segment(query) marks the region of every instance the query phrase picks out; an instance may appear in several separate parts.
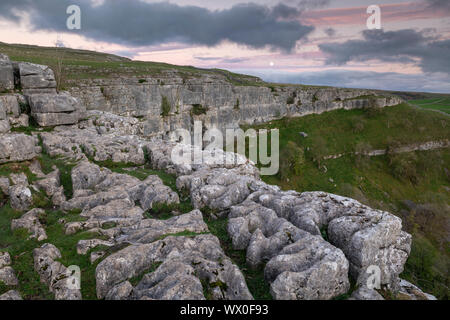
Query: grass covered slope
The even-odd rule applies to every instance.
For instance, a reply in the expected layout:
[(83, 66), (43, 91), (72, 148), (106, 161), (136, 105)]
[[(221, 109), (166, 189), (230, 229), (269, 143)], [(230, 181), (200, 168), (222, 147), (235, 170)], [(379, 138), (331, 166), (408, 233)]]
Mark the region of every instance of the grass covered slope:
[[(65, 48), (32, 46), (31, 45), (9, 44), (0, 42), (0, 52), (9, 56), (11, 60), (35, 63), (49, 66), (56, 72), (60, 68), (65, 80), (90, 79), (106, 78), (158, 76), (168, 71), (174, 71), (184, 78), (198, 77), (203, 74), (217, 75), (222, 76), (235, 85), (256, 85), (262, 82), (259, 78), (251, 76), (233, 73), (225, 70), (215, 69), (201, 69), (190, 66), (180, 66), (163, 63), (153, 62), (133, 61), (130, 59), (109, 54), (90, 51)], [(77, 83), (71, 82), (69, 83), (62, 83), (61, 86), (72, 85)]]
[(411, 104), (417, 106), (421, 108), (436, 110), (444, 112), (450, 114), (450, 97), (439, 97), (437, 98), (424, 99), (412, 100), (408, 102)]
[[(450, 138), (450, 122), (447, 116), (439, 113), (419, 109), (403, 104), (398, 106), (385, 108), (381, 110), (341, 110), (298, 118), (283, 119), (255, 128), (280, 128), (280, 171), (278, 175), (262, 177), (265, 182), (278, 185), (287, 190), (293, 189), (301, 192), (319, 190), (354, 198), (372, 207), (381, 209), (394, 213), (402, 218), (405, 230), (413, 235), (413, 245), (411, 254), (402, 277), (414, 283), (442, 299), (448, 299), (450, 282), (450, 261), (448, 240), (450, 232), (448, 228), (450, 216), (449, 206), (450, 192), (450, 149), (445, 149), (397, 154), (389, 153), (383, 156), (370, 157), (353, 155), (352, 152), (359, 152), (377, 149), (390, 149), (402, 146)], [(323, 160), (326, 155), (346, 154), (337, 159)], [(299, 132), (306, 132), (309, 136), (305, 138)]]

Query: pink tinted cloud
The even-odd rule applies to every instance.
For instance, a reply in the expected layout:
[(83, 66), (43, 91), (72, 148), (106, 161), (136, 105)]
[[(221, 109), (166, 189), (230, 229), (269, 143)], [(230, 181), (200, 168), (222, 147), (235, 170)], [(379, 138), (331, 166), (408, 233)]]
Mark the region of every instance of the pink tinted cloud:
[[(354, 7), (350, 8), (337, 8), (304, 12), (301, 17), (301, 21), (307, 24), (318, 26), (348, 25), (365, 24), (368, 17), (366, 11), (367, 7)], [(445, 10), (437, 10), (428, 6), (424, 3), (420, 2), (407, 2), (409, 3), (388, 4), (380, 5), (382, 16), (382, 21), (387, 22), (409, 21), (423, 19), (432, 19), (450, 17), (450, 13)]]

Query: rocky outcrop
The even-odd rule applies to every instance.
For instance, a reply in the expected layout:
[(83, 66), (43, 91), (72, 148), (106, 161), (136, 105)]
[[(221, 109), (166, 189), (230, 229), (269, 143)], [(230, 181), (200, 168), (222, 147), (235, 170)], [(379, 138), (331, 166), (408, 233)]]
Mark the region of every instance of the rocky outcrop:
[(2, 295), (0, 295), (0, 301), (3, 300), (3, 301), (10, 300), (23, 300), (21, 296), (18, 292), (14, 290), (10, 290)]
[(13, 66), (8, 56), (5, 55), (0, 53), (0, 92), (12, 90), (14, 89), (14, 71)]
[(106, 133), (99, 133), (97, 128), (89, 125), (86, 129), (81, 130), (76, 127), (58, 127), (54, 129), (57, 134), (45, 132), (41, 134), (44, 150), (52, 156), (60, 155), (78, 160), (91, 158), (95, 161), (104, 161), (111, 160), (114, 162), (131, 163), (141, 165), (145, 163), (144, 143), (138, 137), (131, 135), (121, 135)]
[[(144, 212), (156, 204), (168, 204), (179, 203), (178, 195), (168, 187), (164, 185), (159, 177), (150, 175), (143, 181), (128, 175), (113, 173), (107, 169), (86, 161), (83, 161), (72, 170), (72, 179), (74, 194), (73, 198), (63, 203), (61, 207), (64, 210), (82, 209), (80, 216), (86, 218), (86, 221), (73, 222), (66, 224), (66, 233), (71, 234), (79, 230), (86, 229), (100, 228), (104, 225), (113, 223), (119, 227), (129, 226), (134, 225), (142, 220)], [(114, 229), (108, 229), (108, 233), (114, 232)]]
[(406, 280), (400, 279), (399, 288), (396, 298), (402, 300), (438, 300), (433, 295), (426, 293), (425, 293), (416, 286)]
[(10, 134), (0, 134), (0, 164), (10, 162), (19, 162), (32, 159), (36, 157), (41, 151), (41, 147), (38, 146), (38, 138), (36, 137), (18, 133), (12, 133)]
[[(162, 169), (177, 175), (177, 189), (188, 192), (195, 209), (209, 208), (213, 218), (228, 217), (228, 232), (236, 249), (247, 250), (247, 262), (250, 267), (264, 266), (266, 280), (270, 283), (273, 296), (280, 299), (329, 299), (346, 292), (349, 287), (349, 275), (363, 286), (367, 278), (367, 267), (374, 266), (380, 267), (382, 284), (394, 291), (398, 290), (398, 277), (409, 254), (411, 237), (401, 230), (401, 220), (389, 213), (369, 208), (354, 200), (321, 192), (298, 193), (293, 191), (282, 191), (277, 187), (268, 185), (261, 181), (254, 165), (236, 155), (225, 166), (211, 161), (208, 151), (202, 151), (204, 162), (196, 165), (174, 164), (171, 159), (171, 153), (176, 144), (160, 140), (147, 141), (134, 135), (136, 143), (146, 150), (148, 162), (156, 169)], [(73, 171), (74, 197), (62, 206), (66, 210), (81, 208), (87, 221), (68, 223), (65, 228), (69, 234), (81, 229), (89, 229), (109, 238), (112, 243), (153, 244), (164, 234), (189, 230), (196, 233), (202, 230), (203, 223), (199, 214), (176, 217), (164, 222), (158, 222), (143, 218), (142, 212), (146, 206), (144, 189), (154, 180), (141, 181), (126, 175), (119, 175), (88, 162), (83, 162)], [(102, 134), (91, 129), (95, 122), (88, 121), (66, 129), (73, 136), (80, 136), (90, 131), (99, 142), (105, 137), (114, 141), (122, 130), (133, 130), (133, 126), (129, 127), (120, 125), (111, 126), (109, 131)], [(60, 149), (47, 142), (63, 135), (56, 131), (43, 134), (44, 146), (56, 154), (62, 154), (75, 158), (80, 157), (77, 151), (81, 142), (73, 138), (71, 148)], [(113, 221), (116, 225), (110, 229), (101, 228), (108, 221)], [(128, 285), (122, 284), (116, 291), (121, 293)], [(112, 287), (101, 294), (106, 296)], [(326, 233), (328, 242), (321, 236)], [(128, 276), (120, 281), (127, 281)], [(139, 198), (139, 204), (134, 203)], [(224, 157), (231, 156), (223, 153)]]
[(62, 264), (56, 260), (61, 258), (61, 253), (54, 245), (47, 243), (33, 250), (34, 266), (35, 270), (40, 276), (41, 282), (42, 282), (49, 286), (49, 291), (55, 294), (55, 300), (81, 300), (81, 294), (79, 286), (73, 276), (71, 270), (70, 270)]
[[(96, 270), (97, 294), (99, 298), (107, 297), (113, 299), (117, 297), (123, 299), (160, 299), (164, 300), (177, 299), (201, 300), (205, 299), (202, 284), (202, 280), (213, 299), (242, 300), (252, 298), (241, 272), (222, 251), (219, 241), (214, 235), (200, 235), (194, 237), (170, 236), (165, 239), (146, 244), (138, 244), (130, 246), (108, 257), (99, 264)], [(127, 280), (140, 275), (145, 275), (141, 280), (132, 290)], [(160, 264), (153, 273), (148, 272), (155, 264)]]
[(11, 265), (11, 259), (9, 253), (5, 252), (0, 252), (0, 282), (7, 286), (14, 286), (18, 285), (18, 280), (14, 271), (10, 265)]
[(0, 133), (4, 133), (9, 132), (10, 128), (23, 127), (29, 127), (29, 115), (25, 113), (22, 113), (19, 102), (24, 105), (26, 104), (26, 99), (24, 96), (17, 94), (9, 94), (5, 95), (0, 95)]
[(20, 79), (20, 84), (23, 91), (25, 95), (30, 95), (36, 93), (47, 93), (56, 94), (56, 83), (54, 73), (50, 67), (26, 62), (20, 62), (16, 64), (19, 71)]
[[(110, 299), (252, 299), (243, 274), (222, 249), (218, 238), (210, 234), (200, 209), (212, 219), (228, 219), (227, 231), (235, 250), (245, 250), (248, 268), (262, 268), (274, 299), (331, 299), (347, 292), (350, 286), (349, 277), (357, 281), (358, 289), (352, 295), (352, 299), (381, 299), (378, 293), (365, 287), (368, 267), (377, 266), (381, 272), (381, 284), (389, 290), (414, 298), (424, 297), (413, 286), (398, 279), (410, 250), (412, 236), (402, 231), (401, 220), (387, 212), (372, 209), (354, 200), (327, 193), (283, 191), (262, 181), (255, 165), (242, 156), (218, 150), (206, 151), (188, 145), (182, 148), (200, 153), (203, 161), (196, 164), (173, 163), (172, 152), (178, 144), (158, 139), (179, 128), (192, 129), (194, 120), (202, 120), (206, 127), (236, 128), (240, 125), (266, 122), (286, 116), (298, 116), (338, 109), (382, 107), (399, 103), (398, 99), (363, 90), (294, 87), (234, 86), (219, 76), (206, 76), (195, 79), (184, 79), (174, 75), (167, 81), (127, 79), (91, 80), (71, 88), (71, 94), (57, 93), (53, 73), (48, 67), (25, 63), (15, 64), (25, 96), (9, 95), (0, 99), (0, 133), (0, 156), (0, 163), (33, 159), (40, 151), (37, 137), (7, 133), (21, 115), (20, 105), (29, 103), (31, 114), (40, 126), (57, 126), (53, 131), (39, 133), (45, 151), (51, 156), (59, 156), (79, 163), (72, 169), (73, 198), (65, 199), (57, 168), (46, 176), (35, 163), (29, 168), (39, 179), (30, 187), (22, 175), (12, 175), (8, 181), (0, 180), (0, 189), (8, 191), (12, 208), (27, 211), (32, 205), (32, 190), (44, 192), (63, 211), (79, 210), (81, 221), (67, 222), (61, 219), (67, 235), (86, 229), (99, 237), (79, 241), (76, 248), (79, 255), (91, 254), (91, 262), (102, 259), (96, 270), (97, 297)], [(145, 213), (158, 205), (177, 205), (180, 197), (157, 176), (151, 175), (141, 180), (126, 174), (118, 174), (92, 162), (109, 161), (139, 165), (145, 164), (177, 176), (176, 186), (179, 191), (189, 195), (195, 210), (166, 220), (147, 219)], [(61, 253), (50, 243), (33, 251), (35, 269), (57, 299), (81, 299), (80, 289), (74, 287), (69, 269), (60, 263)], [(27, 228), (37, 240), (45, 240), (45, 231), (39, 221), (43, 211), (35, 208), (12, 222), (12, 228)], [(79, 121), (84, 111), (75, 98), (90, 109), (100, 109), (85, 114), (90, 119)], [(171, 110), (161, 110), (164, 96), (170, 104)], [(215, 162), (218, 156), (225, 160), (224, 164)]]
[[(196, 78), (184, 78), (175, 73), (168, 78), (144, 78), (91, 79), (78, 81), (69, 88), (72, 95), (78, 98), (89, 110), (107, 111), (119, 115), (137, 117), (142, 121), (142, 129), (145, 136), (165, 137), (176, 129), (182, 128), (192, 131), (194, 120), (201, 120), (206, 128), (216, 127), (222, 130), (229, 128), (237, 128), (242, 124), (250, 124), (263, 123), (289, 116), (301, 116), (339, 109), (348, 109), (391, 106), (401, 103), (400, 99), (390, 96), (381, 96), (377, 93), (369, 90), (303, 87), (296, 86), (270, 87), (262, 85), (258, 86), (234, 86), (225, 77), (218, 75), (202, 75)], [(163, 118), (162, 102), (164, 96), (170, 104), (170, 111)]]
[(31, 206), (33, 201), (31, 190), (27, 186), (21, 185), (15, 185), (8, 188), (8, 194), (10, 198), (11, 207), (16, 210), (20, 211), (24, 211), (28, 210)]
[(39, 219), (45, 216), (45, 211), (41, 209), (33, 209), (25, 214), (19, 219), (13, 219), (11, 223), (11, 229), (14, 230), (22, 228), (27, 230), (30, 234), (29, 239), (33, 238), (39, 241), (47, 240), (47, 236), (44, 228), (41, 223)]
[(67, 93), (51, 94), (41, 94), (33, 94), (29, 96), (29, 101), (31, 109), (31, 114), (38, 124), (43, 127), (63, 125), (68, 125), (77, 123), (82, 115), (82, 108), (77, 99)]

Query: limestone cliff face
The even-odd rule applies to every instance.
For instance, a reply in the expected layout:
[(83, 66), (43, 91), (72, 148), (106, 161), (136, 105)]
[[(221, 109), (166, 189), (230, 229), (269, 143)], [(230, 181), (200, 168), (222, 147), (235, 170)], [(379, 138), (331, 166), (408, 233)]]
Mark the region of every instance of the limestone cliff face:
[[(190, 130), (193, 125), (194, 120), (201, 120), (206, 128), (216, 127), (220, 129), (231, 128), (236, 128), (243, 124), (253, 124), (262, 123), (289, 116), (301, 116), (338, 109), (353, 109), (374, 106), (382, 107), (394, 105), (401, 103), (401, 98), (390, 96), (382, 96), (369, 90), (348, 89), (294, 86), (236, 86), (218, 76), (204, 76), (193, 79), (183, 79), (175, 73), (170, 77), (138, 79), (137, 78), (101, 79), (78, 81), (76, 86), (69, 89), (72, 95), (78, 98), (86, 106), (87, 110), (102, 110), (125, 116), (133, 116), (141, 119), (143, 123), (143, 133), (147, 136), (165, 136), (174, 129), (182, 128)], [(170, 112), (162, 117), (162, 97), (166, 97), (170, 105)]]
[(146, 78), (126, 78), (122, 77), (99, 79), (72, 80), (67, 83), (70, 94), (57, 93), (54, 73), (49, 67), (30, 63), (12, 62), (3, 54), (0, 59), (4, 76), (0, 80), (1, 88), (13, 88), (14, 84), (23, 90), (24, 99), (30, 106), (32, 115), (41, 126), (51, 126), (76, 123), (83, 115), (85, 109), (111, 112), (117, 115), (139, 118), (140, 124), (140, 133), (149, 137), (165, 137), (177, 129), (186, 129), (191, 131), (195, 120), (202, 121), (204, 128), (215, 127), (222, 130), (229, 128), (237, 128), (241, 125), (249, 125), (267, 122), (289, 116), (293, 117), (319, 113), (337, 109), (349, 109), (392, 106), (401, 103), (400, 98), (369, 90), (347, 89), (325, 87), (270, 85), (261, 81), (251, 82), (251, 85), (233, 85), (226, 76), (221, 74), (198, 73), (194, 76), (172, 71)]

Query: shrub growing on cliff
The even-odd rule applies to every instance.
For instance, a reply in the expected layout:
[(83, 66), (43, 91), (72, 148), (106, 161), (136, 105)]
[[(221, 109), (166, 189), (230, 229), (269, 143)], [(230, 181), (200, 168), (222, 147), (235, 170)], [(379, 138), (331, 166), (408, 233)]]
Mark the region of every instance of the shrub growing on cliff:
[(286, 103), (289, 105), (291, 105), (295, 103), (295, 98), (293, 96), (289, 96), (287, 99)]
[(235, 104), (234, 107), (235, 110), (239, 110), (240, 108), (240, 101), (241, 100), (237, 99)]
[(192, 109), (191, 112), (194, 115), (199, 115), (206, 114), (206, 113), (208, 110), (208, 108), (203, 106), (204, 105), (198, 104), (194, 104)]
[(161, 109), (161, 115), (164, 117), (168, 116), (171, 110), (171, 106), (169, 102), (167, 97), (163, 96), (162, 98)]

